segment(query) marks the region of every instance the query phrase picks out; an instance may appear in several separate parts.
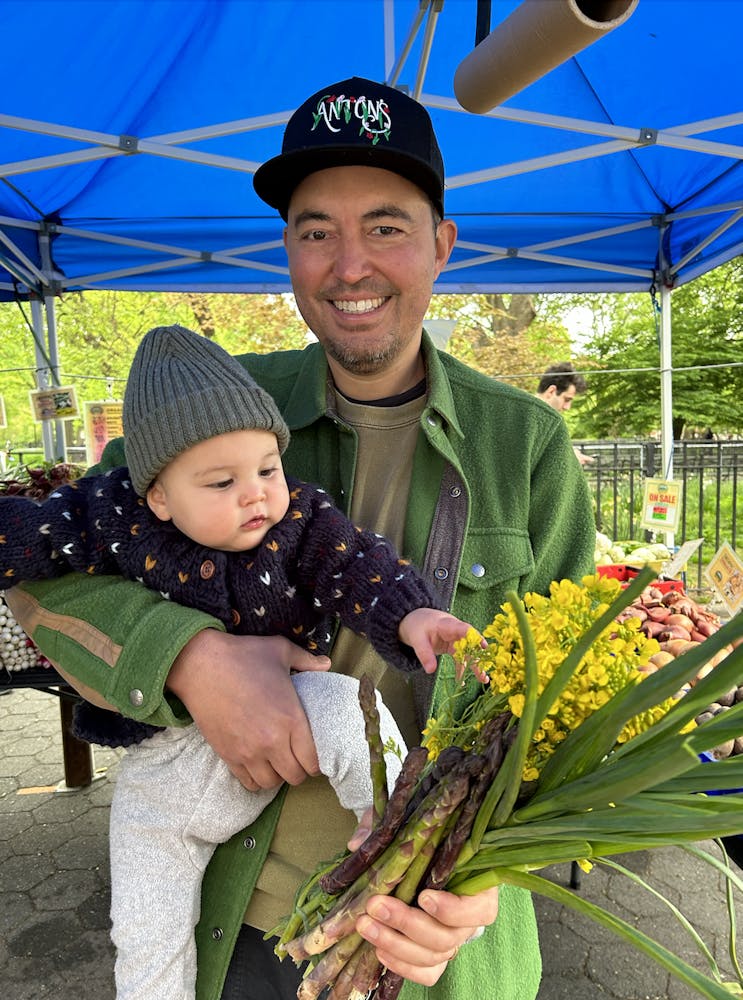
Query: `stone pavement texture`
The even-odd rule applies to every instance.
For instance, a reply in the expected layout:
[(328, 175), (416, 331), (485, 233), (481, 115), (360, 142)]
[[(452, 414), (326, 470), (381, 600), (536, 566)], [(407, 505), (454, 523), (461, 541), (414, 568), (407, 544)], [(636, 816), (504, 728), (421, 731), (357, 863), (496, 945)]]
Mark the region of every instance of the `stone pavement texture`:
[[(114, 1000), (113, 950), (109, 940), (107, 827), (109, 807), (119, 759), (117, 752), (95, 749), (96, 780), (87, 788), (70, 792), (57, 790), (64, 785), (58, 700), (43, 691), (20, 689), (0, 698), (0, 999), (10, 1000)], [(536, 900), (544, 962), (544, 977), (538, 1000), (691, 1000), (699, 996), (608, 931), (539, 896)], [(672, 849), (631, 855), (621, 859), (691, 917), (723, 970), (729, 974), (727, 919), (722, 878), (683, 852)], [(650, 934), (701, 969), (704, 961), (663, 904), (622, 876), (598, 868), (581, 878), (580, 896), (606, 907)], [(557, 866), (547, 872), (555, 882), (568, 885), (570, 866)], [(509, 1000), (485, 996), (461, 1000)]]

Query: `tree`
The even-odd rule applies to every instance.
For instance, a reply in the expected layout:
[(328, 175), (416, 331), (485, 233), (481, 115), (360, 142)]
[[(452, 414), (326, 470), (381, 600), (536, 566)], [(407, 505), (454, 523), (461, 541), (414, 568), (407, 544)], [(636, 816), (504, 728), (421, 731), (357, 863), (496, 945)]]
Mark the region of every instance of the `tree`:
[(485, 294), (481, 295), (436, 295), (428, 313), (433, 318), (456, 320), (457, 324), (448, 348), (452, 354), (478, 370), (532, 392), (536, 390), (539, 376), (549, 364), (570, 359), (571, 353), (570, 337), (559, 317), (540, 313), (540, 297), (524, 294)]
[[(743, 423), (743, 369), (736, 367), (743, 359), (743, 260), (739, 258), (674, 291), (671, 296), (672, 324), (672, 384), (674, 437), (710, 428), (717, 433), (738, 433)], [(599, 366), (589, 378), (586, 399), (577, 403), (575, 427), (583, 437), (645, 436), (660, 429), (660, 348), (659, 315), (651, 296), (639, 294), (582, 296), (582, 305), (589, 304), (593, 312), (593, 331), (583, 346), (586, 364)]]
[[(308, 334), (291, 296), (183, 293), (148, 293), (109, 291), (91, 291), (67, 294), (56, 305), (61, 384), (74, 384), (79, 402), (121, 397), (131, 362), (141, 337), (152, 327), (179, 323), (213, 338), (231, 354), (303, 347)], [(0, 345), (3, 361), (0, 383), (8, 418), (8, 427), (0, 432), (0, 441), (8, 441), (16, 447), (41, 446), (40, 425), (33, 421), (28, 394), (35, 386), (35, 351), (28, 304), (7, 303), (0, 305)], [(82, 420), (67, 421), (68, 444), (81, 444)]]

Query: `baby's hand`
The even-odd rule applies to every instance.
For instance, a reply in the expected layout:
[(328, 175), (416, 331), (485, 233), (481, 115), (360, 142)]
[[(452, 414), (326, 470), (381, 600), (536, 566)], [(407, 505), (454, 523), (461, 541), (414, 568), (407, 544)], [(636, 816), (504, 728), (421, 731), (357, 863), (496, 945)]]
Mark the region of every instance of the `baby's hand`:
[[(400, 640), (413, 648), (426, 673), (434, 673), (437, 666), (437, 655), (445, 653), (454, 654), (454, 642), (465, 637), (472, 626), (446, 612), (428, 608), (421, 608), (411, 612), (401, 620), (398, 632)], [(481, 682), (487, 682), (487, 676), (480, 672), (474, 664), (473, 672)], [(482, 642), (483, 649), (488, 645), (483, 637)]]

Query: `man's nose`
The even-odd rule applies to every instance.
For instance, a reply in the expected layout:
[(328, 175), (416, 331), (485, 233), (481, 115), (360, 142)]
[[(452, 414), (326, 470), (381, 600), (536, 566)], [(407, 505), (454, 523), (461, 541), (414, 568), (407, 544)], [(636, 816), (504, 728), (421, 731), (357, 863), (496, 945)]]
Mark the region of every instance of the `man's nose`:
[(337, 248), (334, 263), (334, 269), (336, 276), (346, 284), (354, 284), (371, 274), (372, 268), (369, 258), (368, 250), (362, 237), (353, 235), (345, 235), (337, 241)]

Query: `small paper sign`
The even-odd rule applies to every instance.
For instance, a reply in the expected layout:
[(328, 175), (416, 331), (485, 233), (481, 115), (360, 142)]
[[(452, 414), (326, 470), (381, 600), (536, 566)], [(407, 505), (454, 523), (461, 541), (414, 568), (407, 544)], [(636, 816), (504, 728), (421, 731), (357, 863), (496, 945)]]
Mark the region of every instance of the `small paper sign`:
[(113, 439), (123, 435), (122, 414), (123, 402), (110, 400), (106, 401), (84, 402), (84, 409), (86, 454), (87, 466), (98, 464), (106, 444)]
[(679, 521), (682, 484), (677, 481), (654, 479), (646, 479), (645, 486), (642, 517), (640, 522), (642, 526), (650, 530), (672, 532), (676, 530)]
[(699, 538), (688, 541), (681, 545), (671, 561), (664, 565), (664, 574), (670, 577), (676, 577), (683, 571), (687, 564), (703, 542), (703, 538)]
[(38, 421), (57, 419), (71, 419), (79, 415), (75, 389), (73, 386), (66, 386), (30, 391), (30, 397), (34, 419)]
[(707, 568), (706, 573), (710, 583), (733, 616), (743, 607), (743, 563), (729, 543), (724, 542), (713, 557)]

